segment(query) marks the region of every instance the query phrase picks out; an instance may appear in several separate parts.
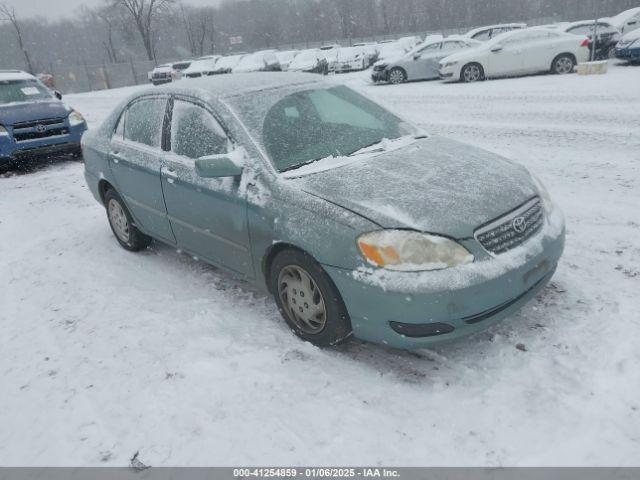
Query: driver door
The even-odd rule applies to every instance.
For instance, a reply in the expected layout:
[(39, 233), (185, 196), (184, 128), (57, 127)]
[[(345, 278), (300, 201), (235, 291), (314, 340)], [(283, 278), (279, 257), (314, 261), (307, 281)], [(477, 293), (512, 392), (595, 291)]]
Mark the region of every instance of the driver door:
[(195, 160), (202, 157), (230, 153), (233, 146), (224, 129), (211, 112), (202, 105), (185, 99), (174, 99), (171, 111), (170, 134), (170, 150), (167, 154), (161, 172), (163, 193), (170, 223), (179, 247), (210, 262), (227, 268), (245, 276), (254, 277), (248, 230), (246, 193), (241, 188), (240, 177), (216, 178), (202, 178), (196, 173)]

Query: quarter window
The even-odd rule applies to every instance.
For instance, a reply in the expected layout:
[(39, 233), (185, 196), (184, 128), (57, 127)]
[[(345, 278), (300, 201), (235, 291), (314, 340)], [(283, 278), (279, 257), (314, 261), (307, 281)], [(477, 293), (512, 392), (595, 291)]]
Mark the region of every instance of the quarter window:
[(229, 142), (225, 132), (216, 119), (207, 111), (198, 105), (188, 102), (176, 100), (173, 109), (171, 129), (171, 143), (172, 151), (176, 154), (193, 159), (197, 159), (206, 156), (222, 154), (229, 152)]
[(124, 136), (125, 140), (142, 144), (155, 148), (160, 148), (161, 144), (163, 126), (166, 108), (166, 99), (154, 98), (152, 99), (144, 99), (136, 102), (129, 107), (124, 118)]

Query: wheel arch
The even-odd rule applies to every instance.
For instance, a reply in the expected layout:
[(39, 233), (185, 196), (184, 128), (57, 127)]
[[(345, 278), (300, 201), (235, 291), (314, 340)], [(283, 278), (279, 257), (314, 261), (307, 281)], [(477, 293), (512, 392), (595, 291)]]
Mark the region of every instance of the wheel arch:
[(267, 249), (262, 258), (261, 265), (261, 272), (265, 282), (268, 291), (272, 294), (269, 279), (269, 275), (273, 261), (280, 252), (287, 250), (295, 250), (311, 257), (317, 262), (317, 260), (308, 252), (302, 248), (290, 242), (276, 242)]
[(106, 192), (111, 189), (115, 191), (116, 191), (114, 186), (109, 182), (105, 179), (104, 178), (99, 181), (98, 186), (98, 190), (100, 197), (101, 202), (104, 204)]

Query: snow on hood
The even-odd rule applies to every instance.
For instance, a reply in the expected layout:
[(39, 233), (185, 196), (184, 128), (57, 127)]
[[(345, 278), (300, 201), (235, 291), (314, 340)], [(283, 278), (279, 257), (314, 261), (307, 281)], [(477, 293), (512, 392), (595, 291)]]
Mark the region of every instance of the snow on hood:
[(388, 152), (330, 170), (295, 179), (288, 180), (304, 191), (350, 210), (386, 228), (406, 228), (460, 238), (471, 238), (476, 228), (515, 208), (535, 196), (537, 192), (530, 175), (525, 168), (484, 150), (438, 137), (430, 137), (398, 150)]
[(639, 28), (628, 33), (623, 36), (620, 41), (621, 44), (624, 44), (640, 39), (640, 28)]
[(0, 105), (0, 124), (10, 125), (15, 123), (55, 118), (63, 118), (69, 115), (71, 108), (57, 100), (53, 99), (51, 100), (44, 100), (29, 102), (23, 102)]

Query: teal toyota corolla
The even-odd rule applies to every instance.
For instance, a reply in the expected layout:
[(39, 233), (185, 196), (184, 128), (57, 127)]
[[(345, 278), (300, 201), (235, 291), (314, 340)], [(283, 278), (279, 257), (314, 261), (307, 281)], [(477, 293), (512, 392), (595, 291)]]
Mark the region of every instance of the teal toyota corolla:
[(564, 248), (564, 217), (539, 181), (521, 166), (477, 148), (428, 134), (346, 86), (321, 80), (311, 74), (257, 73), (198, 79), (140, 91), (121, 104), (100, 127), (83, 136), (86, 181), (97, 200), (103, 204), (116, 239), (126, 250), (137, 251), (148, 247), (152, 238), (175, 247), (270, 291), (286, 322), (300, 338), (320, 346), (335, 345), (352, 337), (411, 350), (477, 332), (514, 313), (548, 284)]

